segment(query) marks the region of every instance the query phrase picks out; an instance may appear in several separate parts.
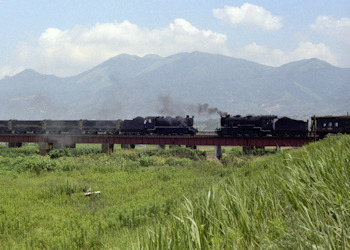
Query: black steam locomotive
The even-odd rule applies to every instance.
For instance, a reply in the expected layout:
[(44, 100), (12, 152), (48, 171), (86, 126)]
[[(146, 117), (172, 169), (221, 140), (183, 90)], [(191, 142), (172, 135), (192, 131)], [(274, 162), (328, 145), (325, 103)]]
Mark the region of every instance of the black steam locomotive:
[(161, 117), (157, 116), (158, 117), (147, 117), (145, 118), (141, 117), (137, 117), (131, 120), (125, 120), (120, 123), (120, 134), (139, 134), (143, 135), (147, 134), (166, 135), (194, 135), (198, 132), (193, 126), (193, 117), (180, 117), (178, 116), (174, 118), (169, 116), (165, 117)]
[(221, 117), (221, 128), (217, 129), (216, 131), (219, 136), (236, 137), (263, 137), (267, 136), (290, 137), (308, 137), (308, 123), (304, 121), (292, 119), (287, 117), (278, 118), (278, 117), (273, 115), (255, 116), (247, 116), (243, 117), (239, 115), (233, 116), (227, 115)]
[(245, 136), (255, 136), (260, 137), (265, 136), (271, 134), (273, 127), (273, 120), (278, 117), (274, 116), (249, 116), (243, 117), (239, 115), (233, 116), (227, 115), (221, 117), (221, 128), (217, 129), (217, 134), (221, 136), (230, 136), (234, 137)]

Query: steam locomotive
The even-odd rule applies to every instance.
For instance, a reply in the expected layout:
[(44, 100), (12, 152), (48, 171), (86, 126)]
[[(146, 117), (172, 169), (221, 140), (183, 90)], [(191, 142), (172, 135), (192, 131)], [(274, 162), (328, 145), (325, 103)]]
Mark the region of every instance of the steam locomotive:
[(198, 132), (193, 126), (194, 122), (193, 117), (186, 116), (185, 118), (177, 116), (177, 117), (155, 117), (147, 117), (145, 118), (141, 117), (137, 117), (131, 120), (125, 120), (120, 123), (120, 134), (139, 134), (143, 135), (147, 134), (166, 135), (194, 135)]
[(263, 137), (267, 136), (290, 137), (308, 137), (308, 122), (293, 119), (286, 117), (279, 118), (273, 115), (255, 116), (247, 116), (243, 117), (239, 115), (233, 116), (227, 115), (221, 117), (221, 128), (217, 129), (216, 131), (219, 136), (236, 137)]
[[(174, 117), (151, 116), (147, 117), (138, 117), (128, 120), (36, 120), (0, 120), (0, 134), (69, 134), (73, 135), (80, 134), (95, 135), (99, 134), (114, 135), (195, 135), (199, 132), (193, 126), (194, 121), (192, 117)], [(273, 115), (247, 116), (243, 117), (239, 115), (234, 116), (226, 115), (221, 117), (220, 126), (216, 131), (218, 136), (227, 137), (264, 137), (268, 136), (279, 137), (293, 137), (306, 138), (311, 133), (316, 134), (320, 138), (324, 138), (327, 134), (346, 133), (350, 133), (350, 116), (332, 116), (312, 117), (311, 121), (312, 125), (310, 129), (307, 121), (293, 119), (286, 117), (278, 117)]]

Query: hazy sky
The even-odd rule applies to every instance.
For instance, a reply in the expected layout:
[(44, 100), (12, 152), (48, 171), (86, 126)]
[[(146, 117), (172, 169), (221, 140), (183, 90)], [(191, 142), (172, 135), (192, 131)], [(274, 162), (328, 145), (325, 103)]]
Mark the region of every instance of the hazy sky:
[(33, 69), (41, 73), (68, 76), (80, 73), (114, 56), (124, 53), (142, 56), (149, 54), (156, 54), (166, 56), (181, 52), (201, 51), (226, 55), (246, 59), (267, 65), (278, 66), (292, 61), (315, 57), (341, 67), (350, 67), (350, 0), (268, 0), (264, 1), (182, 0), (150, 0), (144, 1), (122, 0), (0, 0), (0, 79), (7, 75), (13, 75), (26, 68)]

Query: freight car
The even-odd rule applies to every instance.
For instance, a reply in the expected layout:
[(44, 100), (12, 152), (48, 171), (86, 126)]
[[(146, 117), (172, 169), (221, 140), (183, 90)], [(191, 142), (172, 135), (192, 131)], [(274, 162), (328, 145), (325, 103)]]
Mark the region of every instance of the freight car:
[(11, 132), (11, 122), (7, 120), (1, 120), (0, 123), (0, 134), (10, 134)]
[(350, 116), (348, 115), (346, 116), (324, 116), (312, 117), (311, 119), (313, 124), (313, 128), (315, 128), (316, 132), (316, 133), (321, 139), (328, 135), (329, 134), (346, 133), (350, 133)]
[(81, 134), (82, 132), (82, 120), (45, 120), (44, 127), (44, 129), (45, 133), (50, 134)]
[(100, 134), (115, 135), (119, 134), (121, 120), (81, 120), (81, 129), (83, 134), (94, 135)]
[(37, 120), (39, 121), (31, 120), (10, 120), (10, 124), (11, 130), (13, 134), (39, 134), (43, 133), (44, 129), (44, 121)]
[(121, 120), (44, 120), (40, 121), (28, 120), (10, 120), (8, 121), (0, 121), (0, 133), (5, 134), (30, 134), (28, 133), (37, 134), (44, 134), (42, 133), (51, 134), (96, 134), (105, 134), (112, 135), (119, 134), (119, 127)]
[(243, 117), (239, 115), (233, 116), (227, 115), (221, 117), (221, 128), (217, 129), (216, 131), (219, 136), (224, 136), (229, 137), (227, 136), (240, 137), (252, 137), (259, 136), (259, 137), (263, 136), (272, 135), (274, 120), (278, 117), (273, 115), (257, 116), (249, 116)]

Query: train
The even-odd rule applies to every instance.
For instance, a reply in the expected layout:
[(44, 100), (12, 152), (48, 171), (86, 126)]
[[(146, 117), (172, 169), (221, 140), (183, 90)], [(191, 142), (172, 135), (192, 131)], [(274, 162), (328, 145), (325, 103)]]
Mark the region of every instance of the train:
[[(88, 120), (84, 119), (78, 120), (0, 120), (0, 134), (44, 134), (99, 135), (99, 134), (110, 135), (176, 135), (180, 136), (185, 135), (193, 136), (198, 134), (198, 130), (194, 126), (194, 117), (186, 116), (187, 117), (153, 116), (143, 117), (139, 116), (132, 119), (120, 120)], [(311, 123), (308, 121), (294, 119), (287, 117), (279, 117), (274, 115), (244, 116), (237, 115), (233, 116), (229, 115), (222, 115), (220, 122), (220, 127), (215, 130), (216, 136), (225, 137), (293, 137), (306, 138), (311, 135), (316, 136), (322, 139), (329, 134), (346, 133), (350, 133), (350, 116), (315, 116), (310, 119)]]
[(193, 117), (185, 116), (187, 117), (151, 116), (147, 117), (137, 117), (130, 120), (87, 120), (83, 119), (79, 120), (4, 120), (0, 121), (0, 134), (66, 134), (75, 135), (79, 134), (94, 135), (102, 134), (109, 135), (189, 135), (194, 135), (199, 131), (193, 127), (194, 122)]

